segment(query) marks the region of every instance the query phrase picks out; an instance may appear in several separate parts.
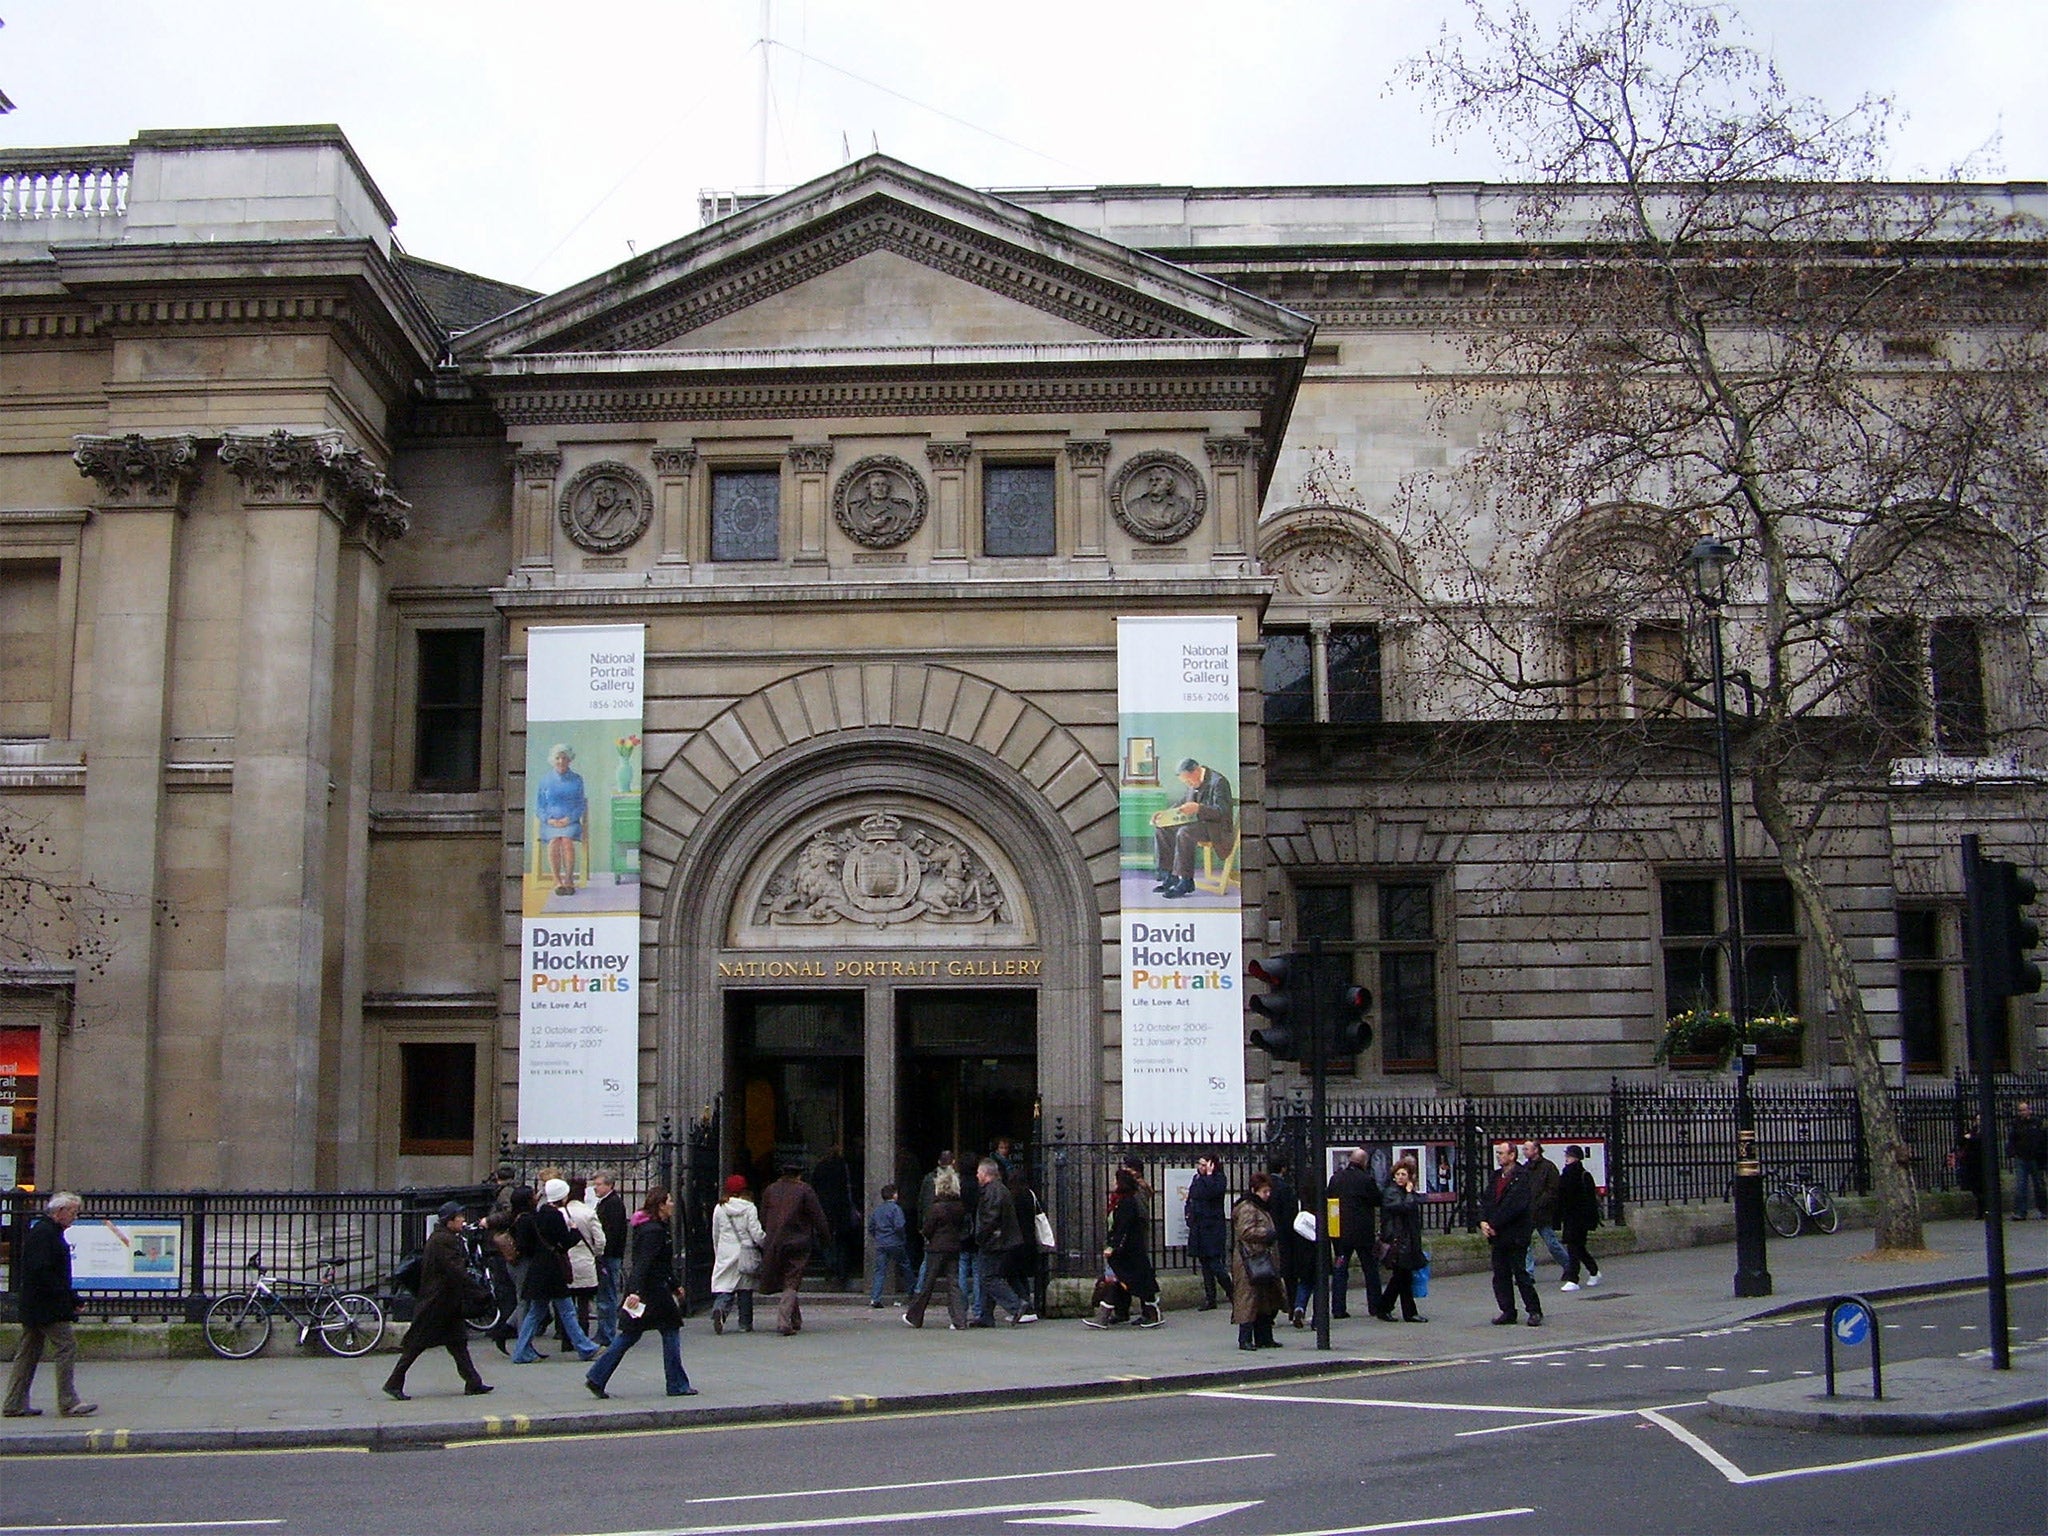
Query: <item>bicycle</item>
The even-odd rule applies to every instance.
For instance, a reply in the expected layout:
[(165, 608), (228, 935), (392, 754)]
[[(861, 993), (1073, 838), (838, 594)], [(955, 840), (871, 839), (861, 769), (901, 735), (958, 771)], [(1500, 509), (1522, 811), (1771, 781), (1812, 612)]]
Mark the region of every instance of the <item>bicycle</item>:
[(256, 1276), (247, 1289), (225, 1294), (212, 1302), (204, 1315), (204, 1336), (209, 1347), (223, 1359), (244, 1359), (261, 1352), (270, 1337), (274, 1316), (282, 1312), (299, 1326), (298, 1343), (303, 1346), (316, 1331), (322, 1346), (333, 1355), (353, 1358), (368, 1353), (381, 1339), (385, 1324), (383, 1309), (371, 1296), (336, 1289), (336, 1267), (331, 1261), (322, 1265), (318, 1284), (275, 1279), (263, 1268), (261, 1250), (255, 1251), (244, 1266)]
[(1764, 1203), (1766, 1220), (1772, 1231), (1782, 1238), (1796, 1237), (1809, 1222), (1820, 1233), (1833, 1234), (1839, 1227), (1839, 1214), (1831, 1196), (1820, 1186), (1805, 1175), (1793, 1177), (1774, 1175)]

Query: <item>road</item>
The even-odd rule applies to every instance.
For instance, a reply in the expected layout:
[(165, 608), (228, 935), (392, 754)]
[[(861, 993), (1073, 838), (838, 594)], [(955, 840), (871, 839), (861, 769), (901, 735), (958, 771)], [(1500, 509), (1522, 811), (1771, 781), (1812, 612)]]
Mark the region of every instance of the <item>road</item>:
[[(5, 1468), (0, 1533), (170, 1530), (361, 1536), (458, 1530), (492, 1536), (605, 1536), (864, 1529), (973, 1535), (1055, 1528), (1186, 1529), (1221, 1536), (1279, 1536), (1416, 1530), (1527, 1533), (1821, 1532), (2040, 1533), (2048, 1526), (2048, 1428), (1923, 1438), (1836, 1437), (1729, 1426), (1707, 1418), (1703, 1399), (1718, 1387), (1820, 1369), (1818, 1322), (1801, 1318), (1571, 1347), (1528, 1328), (1500, 1329), (1497, 1349), (1483, 1357), (1246, 1390), (817, 1422), (486, 1443), (387, 1455), (356, 1451), (13, 1460)], [(1975, 1294), (1884, 1307), (1886, 1361), (1984, 1349), (1985, 1302)], [(2014, 1290), (2015, 1347), (2048, 1348), (2048, 1286)], [(1086, 1347), (1078, 1327), (1059, 1346)]]

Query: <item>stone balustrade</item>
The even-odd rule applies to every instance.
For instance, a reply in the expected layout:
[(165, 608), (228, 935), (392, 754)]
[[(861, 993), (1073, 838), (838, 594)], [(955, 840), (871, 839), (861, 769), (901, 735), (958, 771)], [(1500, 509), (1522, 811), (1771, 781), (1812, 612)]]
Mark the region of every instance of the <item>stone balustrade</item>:
[(121, 220), (125, 215), (133, 152), (126, 146), (106, 148), (0, 152), (0, 224), (64, 220)]

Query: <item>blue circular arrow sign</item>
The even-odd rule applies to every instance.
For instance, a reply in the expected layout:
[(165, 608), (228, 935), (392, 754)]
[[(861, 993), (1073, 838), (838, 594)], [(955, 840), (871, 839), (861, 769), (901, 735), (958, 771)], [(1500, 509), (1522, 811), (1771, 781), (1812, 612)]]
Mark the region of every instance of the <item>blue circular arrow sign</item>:
[(1858, 1303), (1843, 1303), (1831, 1313), (1830, 1324), (1834, 1338), (1841, 1344), (1853, 1346), (1865, 1342), (1870, 1333), (1871, 1319), (1869, 1312)]

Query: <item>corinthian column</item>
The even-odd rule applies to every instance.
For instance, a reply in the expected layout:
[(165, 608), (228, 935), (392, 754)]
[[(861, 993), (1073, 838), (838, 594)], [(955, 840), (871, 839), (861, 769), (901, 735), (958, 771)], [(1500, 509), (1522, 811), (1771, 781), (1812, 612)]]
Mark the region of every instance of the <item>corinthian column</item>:
[(75, 438), (74, 462), (95, 484), (97, 564), (89, 753), (80, 854), (80, 878), (115, 899), (106, 961), (76, 977), (77, 1033), (58, 1045), (54, 1182), (73, 1187), (146, 1188), (156, 1180), (153, 1112), (157, 1102), (158, 942), (157, 905), (161, 898), (172, 601), (182, 516), (200, 464), (193, 437), (128, 435)]

